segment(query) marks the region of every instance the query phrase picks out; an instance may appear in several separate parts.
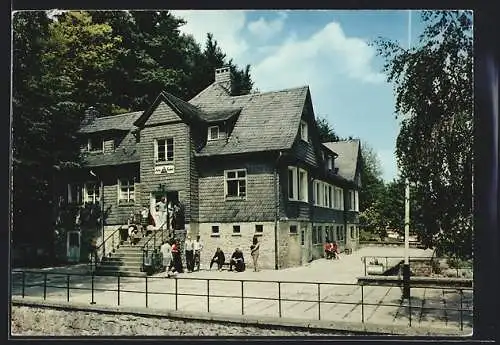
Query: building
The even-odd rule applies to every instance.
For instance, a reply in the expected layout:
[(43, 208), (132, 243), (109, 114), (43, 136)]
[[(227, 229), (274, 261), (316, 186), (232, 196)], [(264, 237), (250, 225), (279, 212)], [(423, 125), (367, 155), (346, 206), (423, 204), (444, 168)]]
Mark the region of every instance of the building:
[(105, 217), (105, 236), (126, 222), (130, 214), (146, 207), (150, 209), (162, 195), (179, 202), (183, 208), (187, 233), (200, 235), (204, 243), (207, 258), (219, 246), (229, 255), (237, 246), (241, 248), (250, 263), (250, 247), (253, 236), (259, 236), (261, 244), (260, 257), (261, 266), (269, 268), (283, 268), (300, 265), (323, 256), (323, 244), (326, 237), (336, 240), (342, 248), (356, 249), (358, 242), (358, 191), (361, 186), (360, 175), (360, 144), (358, 140), (324, 143), (320, 143), (308, 86), (278, 91), (235, 96), (229, 94), (231, 81), (229, 68), (216, 69), (214, 82), (188, 102), (162, 91), (148, 110), (113, 116), (98, 117), (94, 111), (88, 111), (80, 131), (85, 168), (71, 174), (71, 179), (62, 182), (67, 186), (67, 201), (92, 203), (104, 201)]

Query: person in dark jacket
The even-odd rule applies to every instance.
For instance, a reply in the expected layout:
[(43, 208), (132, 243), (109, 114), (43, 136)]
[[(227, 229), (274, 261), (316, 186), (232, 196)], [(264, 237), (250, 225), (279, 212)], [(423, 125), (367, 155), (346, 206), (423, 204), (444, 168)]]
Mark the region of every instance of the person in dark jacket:
[(243, 255), (242, 251), (238, 248), (236, 248), (231, 257), (230, 262), (230, 267), (229, 271), (232, 271), (232, 267), (234, 266), (236, 272), (243, 272), (245, 269), (245, 264)]
[(225, 262), (225, 256), (222, 250), (218, 247), (211, 261), (210, 266), (210, 270), (215, 262), (216, 264), (217, 262), (218, 269), (219, 271), (222, 270), (223, 265)]

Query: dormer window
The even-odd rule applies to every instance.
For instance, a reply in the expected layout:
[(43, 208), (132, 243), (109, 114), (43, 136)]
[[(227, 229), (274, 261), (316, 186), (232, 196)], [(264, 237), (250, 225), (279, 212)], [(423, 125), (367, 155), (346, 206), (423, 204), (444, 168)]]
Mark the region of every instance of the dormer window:
[(210, 126), (208, 129), (208, 140), (215, 140), (219, 139), (219, 126)]
[(92, 138), (88, 138), (87, 145), (87, 150), (90, 152), (94, 152), (103, 151), (104, 143), (103, 139), (102, 138), (98, 138), (94, 137)]
[(307, 142), (308, 140), (308, 127), (307, 123), (303, 120), (301, 120), (300, 125), (300, 135), (301, 139)]
[(333, 170), (333, 160), (332, 156), (328, 156), (327, 161), (327, 166), (328, 170)]

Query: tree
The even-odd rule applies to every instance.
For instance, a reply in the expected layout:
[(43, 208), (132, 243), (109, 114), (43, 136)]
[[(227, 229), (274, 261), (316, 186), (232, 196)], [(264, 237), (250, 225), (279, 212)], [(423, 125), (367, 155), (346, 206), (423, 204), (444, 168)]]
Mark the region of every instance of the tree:
[(382, 39), (376, 41), (378, 53), (386, 59), (384, 70), (387, 74), (388, 81), (393, 83), (396, 91), (396, 102), (395, 109), (402, 122), (400, 132), (397, 139), (397, 150), (398, 162), (403, 173), (413, 184), (413, 194), (421, 210), (421, 222), (423, 226), (419, 230), (419, 236), (425, 245), (436, 248), (438, 252), (467, 258), (472, 256), (472, 123), (473, 111), (472, 66), (473, 62), (472, 13), (468, 11), (422, 11), (422, 19), (426, 25), (417, 45), (409, 50), (400, 47), (397, 43)]
[(334, 130), (325, 117), (318, 117), (316, 120), (318, 130), (319, 134), (319, 138), (320, 142), (324, 143), (325, 142), (336, 142), (340, 140), (340, 139), (336, 134)]
[(361, 156), (362, 168), (360, 174), (362, 185), (359, 195), (360, 200), (359, 204), (359, 208), (361, 212), (378, 202), (380, 203), (385, 188), (382, 176), (381, 164), (379, 159), (372, 147), (364, 141), (361, 146)]

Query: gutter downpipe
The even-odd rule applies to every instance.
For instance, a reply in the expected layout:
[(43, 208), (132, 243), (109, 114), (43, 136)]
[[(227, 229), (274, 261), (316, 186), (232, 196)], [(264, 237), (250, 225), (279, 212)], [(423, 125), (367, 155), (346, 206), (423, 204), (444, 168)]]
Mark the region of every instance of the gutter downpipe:
[(279, 257), (278, 252), (279, 248), (278, 243), (279, 238), (278, 237), (278, 233), (279, 205), (280, 207), (279, 200), (279, 194), (278, 167), (279, 161), (283, 154), (281, 150), (279, 153), (278, 158), (276, 159), (274, 171), (274, 177), (275, 211), (274, 229), (275, 241), (274, 240), (275, 247), (275, 270), (279, 270)]

